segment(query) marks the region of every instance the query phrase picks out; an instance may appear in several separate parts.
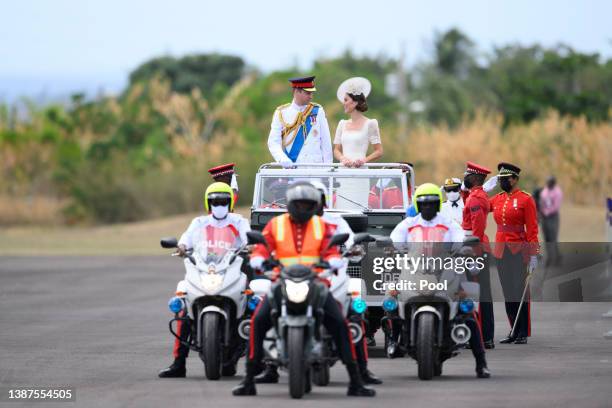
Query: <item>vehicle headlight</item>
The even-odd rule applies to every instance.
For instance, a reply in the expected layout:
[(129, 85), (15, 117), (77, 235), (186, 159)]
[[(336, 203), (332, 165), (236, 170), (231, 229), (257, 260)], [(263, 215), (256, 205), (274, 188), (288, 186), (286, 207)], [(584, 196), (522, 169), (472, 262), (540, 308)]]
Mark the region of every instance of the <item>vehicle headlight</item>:
[(223, 276), (219, 274), (212, 273), (202, 275), (201, 280), (201, 284), (203, 288), (206, 292), (214, 292), (218, 290), (222, 286), (223, 280)]
[(261, 300), (261, 297), (257, 296), (258, 295), (253, 295), (249, 300), (247, 304), (248, 309), (252, 311), (254, 311), (257, 307)]
[(473, 311), (475, 305), (473, 300), (468, 298), (469, 299), (464, 299), (459, 302), (459, 309), (461, 313), (467, 314)]
[(290, 280), (286, 280), (285, 285), (287, 296), (290, 301), (294, 303), (300, 303), (304, 302), (308, 294), (309, 290), (309, 281), (295, 282)]
[(367, 305), (366, 301), (359, 297), (352, 300), (352, 307), (353, 311), (359, 314), (363, 313), (367, 309)]
[(170, 299), (168, 303), (168, 306), (171, 312), (176, 313), (178, 313), (183, 309), (184, 305), (183, 301), (180, 297), (176, 296)]
[(359, 244), (356, 245), (351, 248), (350, 254), (349, 252), (348, 257), (349, 262), (354, 263), (362, 262), (361, 261), (365, 255), (366, 251), (364, 246)]
[(392, 297), (388, 297), (383, 300), (383, 309), (387, 312), (391, 312), (397, 309), (398, 305), (398, 303), (396, 299)]

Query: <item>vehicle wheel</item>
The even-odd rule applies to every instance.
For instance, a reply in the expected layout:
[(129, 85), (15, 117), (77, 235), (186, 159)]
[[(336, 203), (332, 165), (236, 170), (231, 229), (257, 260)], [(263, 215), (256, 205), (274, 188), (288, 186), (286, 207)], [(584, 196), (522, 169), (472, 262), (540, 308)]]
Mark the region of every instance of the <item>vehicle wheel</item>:
[(220, 338), (219, 322), (220, 316), (216, 313), (206, 313), (203, 319), (203, 356), (206, 378), (210, 380), (218, 380), (221, 376), (221, 364), (222, 350)]
[(442, 370), (443, 364), (442, 362), (436, 362), (434, 365), (434, 376), (441, 376), (443, 369)]
[(312, 381), (315, 385), (320, 386), (327, 386), (330, 381), (330, 368), (328, 363), (324, 363), (316, 367), (313, 367), (312, 372)]
[(304, 358), (304, 327), (288, 327), (288, 360), (289, 382), (289, 392), (291, 397), (295, 399), (299, 399), (303, 397), (305, 390), (305, 384), (306, 370)]
[(433, 378), (434, 374), (435, 350), (434, 351), (435, 327), (435, 319), (433, 313), (421, 313), (418, 317), (416, 353), (418, 366), (418, 375), (421, 380), (429, 380)]
[(237, 371), (236, 363), (229, 363), (231, 364), (223, 365), (222, 370), (222, 375), (226, 377), (228, 377), (235, 376)]

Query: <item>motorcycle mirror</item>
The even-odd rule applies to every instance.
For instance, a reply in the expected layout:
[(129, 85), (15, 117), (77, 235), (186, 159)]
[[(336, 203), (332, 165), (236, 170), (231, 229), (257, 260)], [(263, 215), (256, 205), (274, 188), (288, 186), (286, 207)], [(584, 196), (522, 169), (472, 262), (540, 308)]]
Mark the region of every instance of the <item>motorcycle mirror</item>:
[(375, 241), (375, 237), (374, 239), (370, 234), (366, 233), (356, 233), (354, 237), (354, 243), (357, 244), (364, 242), (371, 242)]
[(474, 236), (469, 236), (464, 239), (463, 244), (465, 246), (475, 246), (479, 244), (480, 244), (480, 240), (478, 237)]
[(267, 242), (265, 238), (261, 232), (257, 231), (250, 231), (246, 233), (249, 245), (250, 244), (262, 244), (267, 246)]
[(328, 243), (328, 248), (332, 248), (330, 247), (335, 246), (341, 245), (348, 240), (350, 234), (346, 233), (342, 233), (340, 234), (335, 234), (330, 240), (329, 245)]
[(384, 236), (386, 237), (378, 237), (375, 239), (376, 243), (376, 246), (379, 248), (384, 248), (389, 247), (393, 245), (393, 243), (390, 237)]
[(176, 238), (174, 237), (167, 237), (161, 239), (160, 244), (162, 248), (175, 248), (178, 246), (178, 242)]

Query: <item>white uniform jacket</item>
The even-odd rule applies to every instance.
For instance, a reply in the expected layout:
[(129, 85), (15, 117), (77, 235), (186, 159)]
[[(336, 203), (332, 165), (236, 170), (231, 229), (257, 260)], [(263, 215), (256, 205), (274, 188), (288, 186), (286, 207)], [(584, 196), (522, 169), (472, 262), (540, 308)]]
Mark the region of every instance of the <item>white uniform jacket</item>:
[[(329, 128), (323, 107), (319, 106), (316, 118), (297, 158), (296, 163), (330, 163), (333, 161), (332, 148)], [(293, 124), (299, 112), (303, 111), (308, 106), (298, 106), (294, 102), (278, 107), (274, 113), (272, 121), (270, 133), (268, 139), (268, 147), (275, 161), (280, 163), (289, 164), (292, 162), (283, 149), (282, 133), (283, 127), (283, 121), (287, 124)], [(292, 143), (284, 147), (287, 151), (291, 151)]]

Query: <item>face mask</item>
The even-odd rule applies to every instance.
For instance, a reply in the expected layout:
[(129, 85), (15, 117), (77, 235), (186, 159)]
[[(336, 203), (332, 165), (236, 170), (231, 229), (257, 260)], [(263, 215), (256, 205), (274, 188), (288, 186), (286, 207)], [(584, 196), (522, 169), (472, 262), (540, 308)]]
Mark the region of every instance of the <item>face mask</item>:
[(226, 218), (229, 212), (229, 207), (227, 206), (212, 206), (211, 209), (212, 214), (214, 218), (220, 220)]
[(512, 186), (510, 183), (510, 179), (509, 177), (505, 177), (499, 179), (500, 188), (504, 191), (506, 192), (510, 192), (512, 190)]
[(458, 201), (460, 197), (460, 196), (459, 192), (447, 192), (446, 195), (448, 200), (452, 202)]
[(464, 181), (463, 181), (465, 188), (470, 189), (474, 186), (473, 185), (469, 179), (465, 178), (464, 177)]

